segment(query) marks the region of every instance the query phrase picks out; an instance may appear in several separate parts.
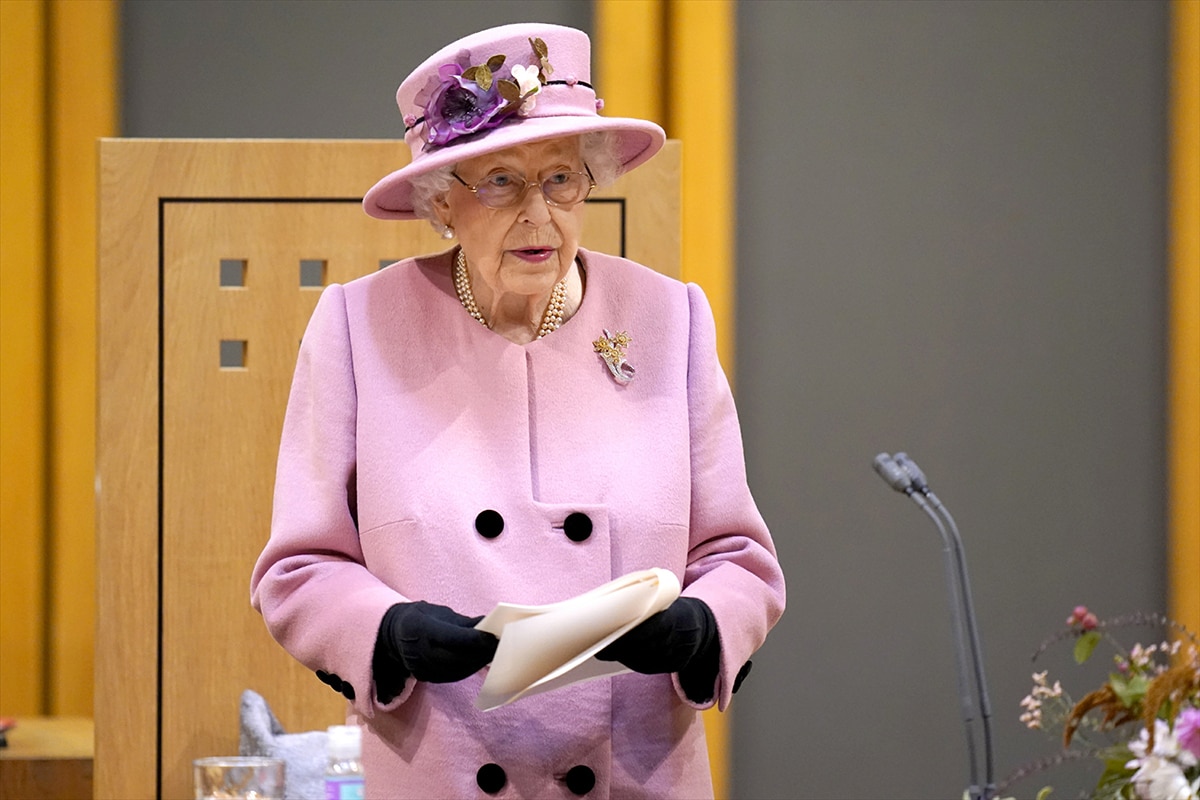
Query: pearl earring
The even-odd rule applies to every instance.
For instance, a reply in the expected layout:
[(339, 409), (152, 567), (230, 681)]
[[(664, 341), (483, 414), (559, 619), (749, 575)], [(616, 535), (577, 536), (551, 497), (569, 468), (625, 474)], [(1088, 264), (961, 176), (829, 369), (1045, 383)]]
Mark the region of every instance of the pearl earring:
[(455, 232), (452, 226), (446, 225), (443, 229), (441, 236), (443, 239), (448, 240), (455, 238)]

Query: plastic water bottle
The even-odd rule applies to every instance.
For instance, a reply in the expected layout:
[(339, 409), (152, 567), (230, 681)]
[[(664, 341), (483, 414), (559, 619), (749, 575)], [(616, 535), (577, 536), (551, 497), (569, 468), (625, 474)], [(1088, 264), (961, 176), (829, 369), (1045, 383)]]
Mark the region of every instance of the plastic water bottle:
[(364, 778), (361, 759), (361, 730), (358, 726), (348, 725), (328, 727), (327, 764), (325, 775), (325, 800), (364, 800)]

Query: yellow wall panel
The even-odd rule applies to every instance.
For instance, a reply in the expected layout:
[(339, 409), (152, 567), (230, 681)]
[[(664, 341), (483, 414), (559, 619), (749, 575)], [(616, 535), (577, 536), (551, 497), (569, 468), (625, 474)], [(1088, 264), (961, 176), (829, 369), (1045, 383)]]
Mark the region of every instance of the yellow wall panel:
[(97, 139), (116, 134), (116, 5), (108, 0), (61, 0), (51, 5), (51, 83), (49, 116), (51, 137), (50, 356), (49, 496), (50, 566), (50, 713), (90, 716), (92, 712), (95, 611), (95, 424), (97, 180)]
[[(652, 119), (662, 125), (670, 138), (683, 140), (682, 248), (684, 280), (702, 285), (714, 310), (720, 360), (732, 383), (734, 350), (734, 160), (734, 115), (731, 108), (724, 116), (712, 114), (712, 97), (736, 97), (733, 86), (735, 50), (735, 8), (729, 0), (596, 0), (594, 7), (598, 92), (605, 100), (604, 114)], [(715, 793), (718, 798), (731, 794), (728, 716), (710, 710), (705, 716)], [(695, 80), (694, 64), (704, 64), (704, 81)]]
[(92, 712), (95, 613), (94, 520), (96, 289), (96, 139), (116, 133), (115, 70), (116, 4), (110, 0), (2, 0), (0, 122), (3, 127), (2, 192), (2, 327), (0, 342), (3, 378), (0, 551), (0, 714), (90, 716)]
[(0, 242), (0, 419), (0, 679), (0, 715), (30, 715), (44, 713), (44, 547), (45, 315), (46, 272), (44, 128), (44, 3), (33, 0), (5, 0), (0, 5)]
[(1169, 576), (1171, 616), (1194, 631), (1200, 631), (1200, 1), (1176, 0), (1172, 7), (1172, 74), (1171, 97), (1169, 292), (1170, 301), (1168, 414), (1169, 536)]
[(603, 115), (648, 119), (666, 127), (664, 77), (666, 4), (664, 0), (598, 0), (594, 5), (594, 23), (596, 43), (596, 73), (593, 82), (599, 97), (604, 100)]
[[(683, 141), (683, 192), (682, 196), (683, 256), (683, 280), (702, 285), (714, 312), (719, 358), (732, 384), (734, 375), (735, 329), (734, 308), (735, 267), (733, 262), (735, 219), (733, 213), (735, 116), (731, 107), (726, 114), (714, 115), (712, 98), (734, 98), (736, 17), (733, 3), (726, 0), (671, 0), (667, 6), (666, 103), (669, 135)], [(725, 716), (713, 711), (706, 712), (705, 721), (716, 798), (731, 797), (730, 709)], [(704, 64), (704, 80), (695, 80), (695, 64)]]
[[(683, 140), (683, 175), (684, 279), (700, 284), (707, 294), (715, 315), (720, 359), (732, 382), (734, 372), (735, 332), (734, 204), (735, 90), (733, 81), (736, 70), (736, 19), (734, 3), (729, 0), (676, 0), (669, 5), (668, 94), (669, 136)], [(696, 80), (697, 64), (703, 64), (704, 80)], [(714, 98), (724, 99), (725, 106), (716, 106)]]

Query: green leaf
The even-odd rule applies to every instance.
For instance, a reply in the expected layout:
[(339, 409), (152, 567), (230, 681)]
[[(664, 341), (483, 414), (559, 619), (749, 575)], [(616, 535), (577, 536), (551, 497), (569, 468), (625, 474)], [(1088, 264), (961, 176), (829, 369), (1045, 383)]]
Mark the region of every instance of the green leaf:
[(1122, 786), (1130, 780), (1135, 770), (1126, 768), (1125, 762), (1112, 761), (1108, 761), (1104, 772), (1099, 779), (1097, 786), (1098, 793), (1118, 787)]
[(520, 90), (518, 85), (512, 81), (507, 79), (503, 79), (496, 82), (496, 85), (501, 96), (508, 102), (514, 102), (520, 99)]
[(1045, 786), (1040, 790), (1036, 796), (1036, 800), (1047, 800), (1052, 792), (1053, 786)]
[(1074, 649), (1074, 658), (1077, 664), (1084, 664), (1092, 655), (1101, 638), (1100, 634), (1096, 631), (1090, 631), (1081, 635), (1076, 642)]
[(1134, 675), (1128, 678), (1116, 674), (1110, 676), (1110, 684), (1124, 706), (1131, 709), (1145, 697), (1149, 684), (1149, 679), (1144, 675)]
[(499, 71), (507, 58), (501, 54), (500, 55), (496, 55), (488, 59), (486, 65), (493, 73)]

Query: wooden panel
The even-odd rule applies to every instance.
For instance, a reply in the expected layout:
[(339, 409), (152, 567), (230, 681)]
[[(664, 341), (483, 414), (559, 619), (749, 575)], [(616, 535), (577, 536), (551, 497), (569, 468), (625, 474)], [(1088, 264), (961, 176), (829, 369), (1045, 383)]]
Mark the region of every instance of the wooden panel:
[[(425, 222), (383, 222), (366, 217), (357, 200), (376, 178), (395, 166), (396, 145), (389, 142), (113, 141), (103, 142), (100, 309), (99, 604), (97, 671), (97, 797), (183, 797), (189, 794), (192, 758), (236, 752), (238, 698), (245, 687), (262, 692), (288, 730), (309, 730), (340, 721), (345, 703), (271, 642), (260, 619), (249, 607), (248, 584), (251, 567), (268, 534), (276, 449), (298, 342), (320, 290), (300, 286), (300, 260), (324, 260), (326, 282), (343, 282), (379, 268), (379, 262), (446, 247)], [(585, 245), (620, 251), (678, 276), (678, 182), (678, 148), (633, 175), (649, 201), (633, 200), (629, 185), (615, 185), (593, 204)], [(221, 259), (245, 261), (244, 287), (220, 287)], [(221, 368), (220, 341), (246, 342), (244, 367)]]
[[(379, 260), (445, 247), (428, 225), (382, 223), (365, 216), (359, 203), (229, 202), (169, 202), (163, 208), (165, 351), (163, 413), (163, 673), (162, 682), (164, 795), (184, 794), (191, 781), (190, 761), (198, 756), (237, 753), (238, 696), (244, 687), (258, 690), (291, 730), (321, 729), (344, 720), (345, 702), (271, 640), (260, 616), (249, 607), (249, 572), (269, 533), (275, 462), (290, 382), (302, 333), (321, 290), (301, 287), (301, 260), (324, 261), (327, 281), (341, 283), (378, 269)], [(219, 288), (220, 260), (244, 261), (244, 288)], [(245, 342), (243, 368), (220, 368), (220, 341)], [(209, 723), (195, 726), (197, 713)]]
[(97, 460), (97, 609), (95, 685), (96, 797), (143, 799), (157, 794), (158, 468), (158, 343), (157, 204), (154, 150), (148, 142), (144, 146), (108, 141), (101, 144), (100, 211)]
[(91, 719), (79, 717), (24, 717), (16, 719), (16, 726), (7, 734), (8, 746), (0, 750), (0, 797), (16, 800), (58, 800), (62, 798), (88, 798), (93, 794), (93, 724)]
[(680, 187), (681, 179), (681, 149), (678, 142), (668, 141), (664, 149), (648, 163), (622, 178), (611, 187), (595, 192), (592, 197), (598, 201), (604, 198), (621, 198), (624, 235), (620, 239), (624, 247), (616, 247), (613, 230), (605, 234), (602, 204), (589, 201), (589, 216), (582, 241), (584, 247), (624, 256), (677, 279), (682, 276)]
[(0, 654), (0, 697), (6, 714), (44, 714), (44, 645), (45, 429), (45, 313), (46, 275), (44, 117), (44, 4), (0, 2), (0, 237), (0, 389), (0, 485)]

